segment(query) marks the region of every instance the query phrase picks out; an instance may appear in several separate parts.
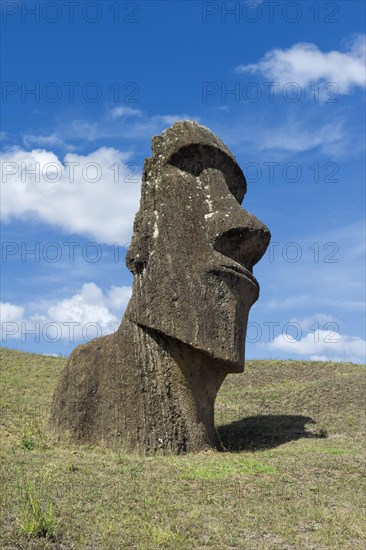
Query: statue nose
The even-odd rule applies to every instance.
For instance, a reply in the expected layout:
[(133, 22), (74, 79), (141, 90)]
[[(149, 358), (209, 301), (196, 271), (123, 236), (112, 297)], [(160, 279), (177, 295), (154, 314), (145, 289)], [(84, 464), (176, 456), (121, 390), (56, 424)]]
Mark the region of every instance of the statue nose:
[(231, 219), (215, 238), (213, 245), (216, 251), (232, 259), (250, 270), (258, 262), (265, 252), (270, 241), (270, 233), (268, 228), (259, 220), (254, 216), (241, 208), (241, 214), (236, 220)]

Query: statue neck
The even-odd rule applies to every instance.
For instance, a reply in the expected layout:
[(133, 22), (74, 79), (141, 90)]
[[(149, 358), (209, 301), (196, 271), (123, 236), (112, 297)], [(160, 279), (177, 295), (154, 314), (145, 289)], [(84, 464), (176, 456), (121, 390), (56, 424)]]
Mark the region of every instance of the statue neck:
[[(161, 449), (176, 453), (218, 446), (218, 441), (214, 425), (214, 406), (216, 395), (227, 373), (218, 362), (205, 353), (155, 331), (135, 324), (125, 317), (119, 330), (124, 333), (128, 332), (134, 343), (134, 367), (136, 371), (136, 389), (142, 397), (143, 408), (140, 412), (143, 423), (142, 432), (144, 439), (143, 446), (151, 451)], [(123, 351), (123, 337), (120, 342)]]

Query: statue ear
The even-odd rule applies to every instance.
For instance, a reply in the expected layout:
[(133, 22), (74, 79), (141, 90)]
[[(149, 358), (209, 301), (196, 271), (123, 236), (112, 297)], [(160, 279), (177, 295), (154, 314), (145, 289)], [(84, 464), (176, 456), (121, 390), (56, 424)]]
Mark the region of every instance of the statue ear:
[(133, 229), (133, 234), (131, 243), (126, 255), (126, 267), (135, 275), (142, 273), (148, 262), (151, 249), (151, 227), (149, 219), (150, 206), (149, 203), (151, 199), (147, 187), (147, 174), (150, 169), (151, 159), (145, 159), (142, 181), (140, 207), (135, 217)]
[(141, 208), (136, 215), (134, 223), (134, 229), (132, 241), (126, 255), (126, 267), (134, 274), (140, 274), (146, 268), (150, 254), (150, 241), (151, 243), (150, 229), (145, 218), (143, 218)]

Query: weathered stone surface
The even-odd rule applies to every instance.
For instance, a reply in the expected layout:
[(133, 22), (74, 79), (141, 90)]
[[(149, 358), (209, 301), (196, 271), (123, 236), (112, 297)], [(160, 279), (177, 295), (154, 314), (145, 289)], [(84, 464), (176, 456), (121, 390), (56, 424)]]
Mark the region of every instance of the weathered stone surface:
[(219, 388), (228, 372), (243, 372), (246, 327), (249, 310), (258, 297), (259, 287), (251, 269), (267, 249), (270, 237), (268, 229), (257, 219), (240, 207), (246, 191), (245, 178), (234, 157), (224, 144), (206, 128), (194, 122), (182, 120), (153, 139), (152, 157), (145, 160), (140, 207), (135, 219), (133, 237), (126, 259), (127, 267), (135, 274), (132, 296), (120, 326), (115, 334), (97, 339), (74, 349), (62, 374), (54, 396), (50, 422), (57, 434), (68, 432), (71, 439), (86, 442), (111, 444), (143, 452), (152, 452), (159, 449), (176, 453), (200, 450), (217, 444), (214, 422), (214, 401)]

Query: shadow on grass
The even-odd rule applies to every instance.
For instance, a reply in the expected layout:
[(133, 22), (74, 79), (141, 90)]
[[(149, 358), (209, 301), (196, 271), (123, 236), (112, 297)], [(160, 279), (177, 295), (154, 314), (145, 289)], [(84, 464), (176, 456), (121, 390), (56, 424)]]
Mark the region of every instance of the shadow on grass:
[(309, 417), (298, 415), (260, 415), (258, 416), (248, 417), (234, 422), (217, 427), (217, 431), (219, 435), (225, 451), (255, 450), (272, 448), (288, 442), (302, 438), (319, 438), (318, 434), (307, 431), (306, 424), (315, 424), (315, 421)]

